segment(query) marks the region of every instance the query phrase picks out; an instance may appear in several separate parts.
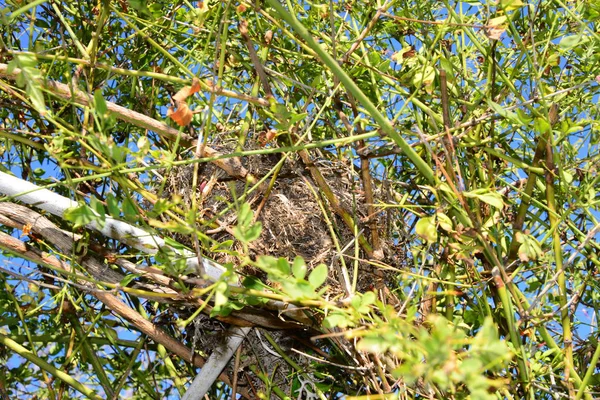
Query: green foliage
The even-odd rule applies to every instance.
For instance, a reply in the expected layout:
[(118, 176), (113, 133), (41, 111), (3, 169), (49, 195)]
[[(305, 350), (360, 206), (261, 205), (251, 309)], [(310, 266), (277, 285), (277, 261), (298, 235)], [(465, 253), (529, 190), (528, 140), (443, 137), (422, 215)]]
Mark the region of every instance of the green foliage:
[(81, 204), (77, 206), (69, 209), (64, 213), (64, 219), (72, 223), (75, 228), (84, 226), (94, 221), (102, 222), (105, 214), (99, 214), (91, 207), (86, 204)]
[(260, 236), (262, 229), (262, 225), (260, 221), (256, 222), (253, 222), (253, 213), (248, 203), (243, 203), (238, 212), (238, 224), (233, 230), (235, 237), (240, 241), (245, 244), (247, 244), (255, 240)]
[[(182, 355), (147, 339), (135, 322), (145, 319), (183, 345), (199, 312), (215, 324), (282, 324), (310, 356), (299, 363), (287, 355), (276, 363), (291, 384), (250, 356), (240, 356), (239, 377), (265, 385), (245, 397), (329, 398), (390, 392), (399, 398), (598, 398), (596, 315), (600, 308), (597, 180), (599, 160), (600, 7), (596, 1), (529, 1), (515, 0), (367, 2), (121, 1), (92, 2), (7, 1), (0, 13), (0, 168), (78, 202), (61, 217), (43, 214), (63, 230), (81, 236), (73, 254), (63, 254), (48, 235), (22, 223), (2, 219), (0, 246), (7, 263), (0, 275), (0, 335), (25, 348), (0, 346), (0, 386), (8, 398), (74, 398), (93, 391), (105, 397), (137, 396), (178, 398), (195, 372)], [(149, 254), (86, 229), (91, 222), (104, 227), (107, 215), (163, 238), (166, 246)], [(265, 207), (286, 202), (316, 205), (309, 212), (298, 206), (292, 210), (325, 228), (303, 231), (292, 214), (274, 230)], [(189, 260), (221, 260), (221, 277), (210, 282), (190, 275)], [(326, 243), (332, 250), (323, 258), (282, 251), (304, 243)], [(105, 274), (80, 278), (55, 269), (62, 264), (82, 272), (88, 259), (97, 259)], [(98, 292), (118, 298), (136, 318), (125, 317), (99, 300)], [(314, 189), (315, 196), (298, 199), (287, 179)], [(232, 386), (216, 382), (208, 397), (229, 398)], [(192, 122), (180, 127), (168, 114), (183, 107)], [(9, 245), (11, 235), (29, 247)], [(61, 380), (59, 370), (79, 379)]]
[(321, 264), (314, 268), (310, 273), (307, 280), (305, 279), (306, 267), (303, 260), (298, 257), (294, 260), (293, 268), (285, 258), (277, 258), (270, 256), (261, 256), (257, 259), (256, 266), (267, 273), (268, 280), (281, 285), (282, 292), (289, 296), (292, 300), (297, 301), (320, 298), (326, 287), (317, 293), (317, 289), (326, 281), (328, 272), (326, 265)]

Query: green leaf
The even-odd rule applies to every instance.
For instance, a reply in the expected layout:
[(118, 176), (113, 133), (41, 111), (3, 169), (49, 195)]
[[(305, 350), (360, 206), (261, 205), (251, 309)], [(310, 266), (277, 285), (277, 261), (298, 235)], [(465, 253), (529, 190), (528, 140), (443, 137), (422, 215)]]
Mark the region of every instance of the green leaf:
[(422, 218), (416, 223), (415, 230), (418, 236), (419, 236), (429, 243), (434, 243), (438, 240), (438, 235), (435, 215), (430, 217), (426, 217)]
[(137, 147), (139, 151), (143, 153), (147, 152), (150, 146), (150, 142), (149, 142), (147, 137), (146, 136), (142, 136), (138, 139), (137, 143)]
[(136, 279), (141, 276), (143, 275), (141, 274), (127, 274), (119, 283), (119, 285), (122, 287), (127, 287), (128, 284), (132, 281)]
[(137, 208), (134, 203), (129, 197), (124, 197), (122, 205), (123, 209), (123, 213), (126, 219), (131, 220), (135, 220), (138, 216), (138, 212)]
[(26, 92), (35, 110), (43, 116), (46, 115), (47, 111), (45, 104), (44, 97), (42, 92), (39, 86), (36, 81), (30, 80), (26, 87)]
[(308, 280), (311, 285), (315, 290), (319, 287), (326, 281), (328, 274), (328, 270), (326, 264), (320, 264), (312, 270), (309, 276)]
[(487, 189), (479, 189), (474, 191), (468, 192), (463, 192), (463, 196), (471, 198), (476, 198), (483, 202), (488, 204), (502, 211), (505, 205), (502, 198), (502, 195), (496, 192), (493, 192)]
[(551, 125), (549, 122), (546, 118), (538, 117), (534, 119), (534, 129), (537, 133), (542, 134), (549, 133), (552, 129)]
[(171, 208), (172, 204), (168, 199), (163, 198), (159, 198), (153, 205), (153, 207), (150, 213), (149, 212), (149, 216), (153, 217), (157, 217), (167, 211)]
[(98, 89), (94, 91), (94, 100), (95, 110), (101, 118), (108, 116), (108, 109), (107, 104), (104, 98), (103, 97), (100, 89)]
[(210, 252), (216, 252), (230, 250), (234, 244), (234, 240), (226, 240), (224, 241), (216, 244), (210, 248)]
[(414, 75), (411, 83), (415, 86), (421, 86), (419, 85), (427, 86), (431, 85), (435, 78), (436, 74), (435, 68), (429, 65), (428, 64), (425, 68), (419, 67), (417, 71)]
[(522, 243), (519, 247), (518, 251), (518, 255), (521, 261), (525, 262), (530, 260), (534, 261), (538, 259), (543, 256), (543, 252), (541, 247), (539, 243), (536, 238), (531, 235), (522, 235), (521, 237)]
[(214, 303), (217, 308), (227, 304), (228, 300), (228, 285), (224, 282), (220, 282), (216, 285), (215, 290)]
[(328, 329), (336, 328), (345, 328), (350, 326), (354, 326), (354, 322), (349, 319), (347, 315), (339, 312), (331, 312), (323, 321), (323, 326)]
[(364, 293), (362, 297), (362, 304), (363, 306), (367, 306), (373, 304), (377, 299), (377, 297), (375, 293), (371, 291)]
[(563, 37), (559, 43), (559, 47), (563, 50), (568, 50), (576, 46), (580, 43), (582, 39), (581, 35), (570, 35), (572, 36), (567, 36)]
[(522, 121), (517, 114), (504, 108), (504, 107), (490, 100), (487, 100), (488, 104), (494, 111), (495, 112), (501, 116), (507, 119), (516, 125), (522, 125)]
[(82, 204), (75, 207), (70, 208), (64, 211), (64, 216), (65, 220), (73, 223), (75, 228), (81, 227), (86, 225), (94, 221), (98, 218), (90, 207), (85, 204)]
[(276, 269), (277, 271), (284, 276), (289, 276), (291, 272), (289, 263), (286, 258), (280, 257), (279, 257), (276, 264), (275, 263)]
[(292, 269), (292, 271), (293, 275), (298, 279), (304, 279), (306, 275), (307, 271), (307, 267), (302, 257), (296, 256), (293, 262)]
[(252, 221), (253, 215), (253, 213), (248, 203), (243, 203), (240, 208), (238, 212), (238, 225), (241, 226), (246, 227), (250, 225)]
[(188, 235), (193, 233), (194, 229), (187, 224), (183, 224), (177, 221), (172, 220), (164, 221), (156, 219), (148, 219), (148, 224), (155, 228)]
[(521, 125), (526, 126), (528, 126), (531, 122), (534, 119), (529, 116), (521, 109), (517, 109), (516, 112), (516, 113)]
[(313, 299), (318, 298), (313, 288), (307, 281), (285, 280), (280, 281), (284, 292), (288, 294), (292, 298), (299, 301), (307, 299)]
[(257, 222), (249, 227), (248, 228), (245, 233), (245, 239), (247, 242), (251, 242), (259, 238), (261, 234), (262, 230), (262, 224), (259, 220)]
[(104, 223), (106, 218), (106, 212), (103, 204), (94, 196), (93, 195), (90, 199), (90, 205), (93, 210), (97, 213), (99, 222), (102, 227)]
[(114, 218), (119, 218), (121, 211), (117, 200), (113, 194), (109, 193), (106, 198), (107, 206), (110, 215)]
[(515, 10), (524, 6), (526, 5), (520, 0), (500, 0), (500, 5), (502, 9), (506, 12), (510, 11)]
[(135, 10), (141, 15), (146, 16), (152, 16), (152, 14), (150, 10), (147, 5), (147, 1), (145, 0), (128, 0), (129, 6)]
[(260, 291), (264, 289), (265, 288), (265, 284), (258, 279), (257, 277), (253, 276), (248, 276), (246, 277), (245, 277), (242, 283), (243, 286), (249, 289), (254, 289)]
[(388, 342), (381, 336), (370, 335), (361, 339), (360, 339), (356, 345), (357, 350), (365, 351), (372, 353), (385, 353), (389, 347)]
[(262, 255), (257, 258), (256, 262), (258, 267), (266, 272), (273, 270), (273, 266), (277, 263), (278, 259), (272, 256), (264, 255)]
[(239, 240), (244, 243), (249, 243), (259, 238), (261, 234), (262, 230), (262, 223), (259, 221), (253, 224), (252, 222), (254, 214), (250, 207), (249, 203), (243, 203), (238, 212), (238, 222), (237, 226), (233, 228), (233, 232), (235, 237)]
[(440, 211), (439, 211), (437, 212), (436, 213), (437, 221), (440, 227), (446, 231), (449, 232), (453, 232), (453, 224), (451, 219), (447, 215)]

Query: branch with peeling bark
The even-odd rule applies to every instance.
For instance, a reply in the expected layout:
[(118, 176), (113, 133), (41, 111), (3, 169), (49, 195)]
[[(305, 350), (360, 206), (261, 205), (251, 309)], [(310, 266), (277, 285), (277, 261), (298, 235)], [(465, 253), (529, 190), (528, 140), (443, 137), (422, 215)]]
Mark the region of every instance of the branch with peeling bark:
[[(92, 294), (114, 311), (169, 350), (197, 366), (202, 366), (202, 360), (192, 356), (191, 350), (168, 335), (118, 299), (112, 292), (99, 290), (86, 279), (75, 285)], [(167, 247), (186, 259), (189, 270), (195, 271), (198, 260), (194, 253), (170, 248), (161, 237), (107, 216), (102, 227), (95, 222), (89, 223), (86, 227), (128, 245), (149, 255), (155, 254), (160, 248)], [(238, 310), (222, 320), (237, 326), (261, 326), (274, 329), (298, 328), (298, 323), (307, 326), (312, 326), (312, 322), (302, 309), (291, 304), (270, 300), (265, 305), (264, 309), (278, 311), (279, 317), (260, 310)], [(0, 172), (0, 193), (14, 199), (46, 211), (61, 218), (68, 208), (76, 206), (76, 202), (13, 176)], [(70, 254), (77, 236), (61, 230), (41, 215), (25, 207), (9, 203), (0, 203), (0, 224), (20, 229), (30, 223), (34, 232), (41, 236), (48, 235), (57, 242), (52, 242), (66, 254)], [(67, 263), (40, 251), (6, 234), (1, 234), (0, 239), (0, 247), (19, 256), (45, 266), (68, 272), (70, 267)], [(119, 258), (117, 264), (130, 272), (139, 273), (156, 283), (158, 287), (151, 290), (173, 293), (169, 286), (171, 279), (156, 269), (139, 267)], [(102, 282), (115, 283), (121, 282), (124, 276), (102, 264), (93, 258), (87, 257), (82, 260), (83, 266), (97, 279)], [(224, 271), (223, 267), (208, 259), (202, 258), (204, 269), (209, 279), (217, 281)], [(223, 369), (228, 361), (219, 354), (211, 354), (208, 361), (216, 368)], [(232, 345), (239, 342), (239, 333), (247, 333), (247, 329), (241, 329), (227, 342)], [(200, 299), (187, 299), (191, 305), (198, 306), (202, 304)], [(289, 323), (283, 320), (282, 315), (299, 322)], [(206, 311), (210, 311), (211, 307), (205, 304)], [(205, 368), (201, 374), (211, 372)], [(229, 384), (228, 380), (222, 379), (225, 383)], [(246, 392), (239, 392), (246, 397)]]
[[(128, 321), (139, 330), (172, 352), (193, 365), (201, 367), (205, 365), (205, 361), (180, 342), (176, 340), (122, 301), (112, 293), (97, 289), (95, 284), (86, 279), (81, 273), (76, 271), (68, 264), (46, 253), (42, 252), (15, 238), (0, 232), (0, 248), (41, 265), (65, 272), (70, 275), (75, 275), (78, 286), (93, 295), (111, 310)], [(73, 235), (69, 235), (47, 219), (39, 214), (25, 207), (11, 203), (0, 203), (0, 222), (6, 225), (18, 227), (28, 226), (31, 233), (55, 246), (64, 254), (71, 254), (74, 250), (75, 241)], [(122, 276), (101, 263), (93, 257), (85, 256), (80, 262), (89, 273), (97, 280), (119, 282)], [(228, 375), (224, 374), (217, 374), (219, 379), (230, 385)], [(245, 397), (249, 398), (247, 393), (242, 393)], [(236, 337), (235, 344), (240, 340)], [(223, 365), (227, 363), (227, 359)]]

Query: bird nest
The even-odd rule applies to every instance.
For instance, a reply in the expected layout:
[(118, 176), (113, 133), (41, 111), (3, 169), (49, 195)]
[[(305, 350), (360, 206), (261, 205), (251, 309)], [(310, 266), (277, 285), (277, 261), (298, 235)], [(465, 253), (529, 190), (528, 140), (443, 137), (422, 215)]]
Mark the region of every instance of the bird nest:
[[(235, 240), (232, 229), (236, 225), (237, 209), (242, 201), (248, 202), (252, 207), (256, 221), (262, 224), (261, 236), (249, 245), (250, 256), (269, 255), (293, 260), (297, 256), (302, 257), (310, 269), (322, 263), (329, 267), (330, 273), (327, 283), (334, 294), (341, 293), (339, 267), (342, 257), (351, 264), (355, 258), (355, 235), (333, 211), (301, 161), (294, 155), (287, 157), (277, 154), (247, 156), (243, 161), (250, 174), (264, 183), (253, 185), (228, 177), (225, 172), (211, 164), (186, 165), (173, 168), (166, 175), (166, 182), (162, 196), (179, 198), (184, 207), (190, 208), (195, 201), (198, 216), (208, 222), (203, 232), (216, 242), (234, 241), (233, 247), (226, 252), (212, 252), (204, 250), (204, 255), (220, 263), (236, 262), (235, 252), (242, 252), (242, 245)], [(320, 164), (319, 168), (329, 187), (344, 208), (353, 214), (360, 233), (364, 233), (361, 222), (366, 219), (367, 213), (357, 174), (352, 165), (337, 161), (327, 161)], [(194, 247), (191, 236), (177, 234), (173, 237), (181, 243)], [(262, 276), (259, 271), (247, 270), (240, 273)], [(194, 174), (197, 170), (196, 187), (194, 191)], [(368, 272), (365, 264), (360, 272)], [(365, 256), (361, 250), (359, 257)]]
[[(248, 246), (249, 257), (268, 255), (292, 260), (299, 255), (304, 259), (309, 270), (322, 263), (328, 266), (327, 297), (345, 297), (342, 268), (345, 264), (352, 267), (346, 269), (348, 278), (352, 281), (353, 267), (358, 260), (357, 290), (363, 292), (372, 289), (377, 280), (388, 286), (393, 284), (394, 274), (384, 276), (364, 260), (366, 255), (361, 248), (356, 254), (356, 234), (367, 230), (364, 222), (368, 216), (358, 174), (353, 164), (326, 159), (317, 166), (328, 187), (344, 209), (351, 211), (359, 231), (352, 232), (323, 195), (323, 188), (318, 186), (310, 172), (298, 155), (263, 154), (246, 157), (241, 161), (257, 182), (252, 184), (231, 178), (222, 170), (208, 163), (175, 167), (168, 171), (162, 171), (166, 181), (161, 197), (180, 200), (180, 205), (188, 209), (195, 204), (197, 216), (206, 222), (202, 232), (218, 243), (233, 243), (227, 251), (211, 251), (206, 248), (202, 249), (203, 255), (220, 263), (238, 263), (238, 255), (244, 252), (244, 246), (235, 239), (233, 229), (237, 223), (237, 212), (242, 201), (250, 204), (256, 221), (262, 224), (261, 235)], [(296, 331), (266, 331), (256, 330), (247, 336), (241, 357), (242, 363), (235, 372), (231, 361), (228, 370), (230, 374), (244, 372), (246, 366), (264, 366), (263, 375), (272, 377), (274, 383), (288, 393), (304, 390), (310, 391), (310, 383), (301, 380), (298, 390), (298, 379), (289, 363), (284, 361), (264, 337), (270, 335), (280, 349), (288, 349), (294, 342), (296, 349), (315, 349), (315, 345), (298, 338), (316, 333), (300, 325)], [(200, 314), (186, 334), (196, 349), (208, 354), (219, 346), (217, 342), (226, 336), (223, 332), (229, 327)], [(264, 390), (266, 384), (256, 378), (256, 374), (249, 374), (239, 383)], [(251, 267), (245, 267), (239, 274), (258, 278), (269, 284), (264, 272)], [(174, 239), (193, 248), (193, 239), (189, 235), (173, 234)], [(308, 360), (295, 353), (287, 355), (297, 365), (304, 365)], [(396, 247), (384, 242), (383, 255), (395, 254)], [(400, 267), (397, 259), (383, 260)], [(297, 378), (293, 390), (292, 381)], [(330, 350), (323, 349), (325, 355)]]

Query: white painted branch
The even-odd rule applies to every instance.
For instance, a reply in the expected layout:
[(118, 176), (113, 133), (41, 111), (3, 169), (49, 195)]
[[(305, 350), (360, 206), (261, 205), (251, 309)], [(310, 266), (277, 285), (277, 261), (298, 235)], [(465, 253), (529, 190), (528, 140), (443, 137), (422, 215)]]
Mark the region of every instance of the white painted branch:
[[(106, 216), (105, 223), (101, 226), (95, 222), (89, 223), (86, 227), (95, 230), (107, 237), (113, 238), (147, 254), (153, 255), (161, 248), (170, 249), (186, 259), (187, 271), (192, 272), (198, 271), (198, 257), (190, 251), (173, 249), (165, 243), (164, 239), (122, 221)], [(63, 217), (65, 211), (69, 208), (77, 206), (77, 202), (57, 194), (47, 189), (41, 188), (31, 183), (0, 171), (0, 193), (27, 204), (46, 211), (56, 216)], [(215, 281), (219, 279), (225, 270), (222, 266), (208, 259), (203, 258), (203, 267), (208, 279)]]
[[(72, 200), (0, 171), (0, 193), (27, 204), (46, 211), (56, 216), (62, 217), (67, 209), (78, 205), (78, 203)], [(206, 363), (194, 380), (185, 398), (192, 399), (201, 399), (218, 377), (251, 328), (234, 328), (224, 346), (224, 351), (213, 351)], [(103, 226), (99, 226), (96, 222), (89, 223), (86, 227), (98, 231), (104, 235), (122, 242), (148, 254), (154, 254), (161, 248), (169, 247), (162, 238), (131, 225), (106, 215), (106, 220)], [(216, 281), (225, 270), (222, 266), (210, 260), (202, 258), (204, 270), (209, 279)], [(197, 271), (198, 259), (196, 255), (189, 251), (180, 251), (170, 248), (187, 259), (188, 270)]]
[(214, 349), (210, 357), (202, 368), (200, 372), (193, 381), (181, 400), (202, 400), (218, 376), (219, 376), (226, 365), (252, 328), (246, 327), (241, 328), (237, 327), (226, 332), (229, 339), (225, 345), (219, 348)]

